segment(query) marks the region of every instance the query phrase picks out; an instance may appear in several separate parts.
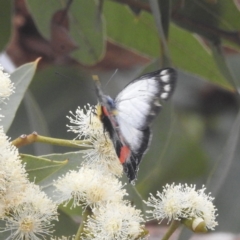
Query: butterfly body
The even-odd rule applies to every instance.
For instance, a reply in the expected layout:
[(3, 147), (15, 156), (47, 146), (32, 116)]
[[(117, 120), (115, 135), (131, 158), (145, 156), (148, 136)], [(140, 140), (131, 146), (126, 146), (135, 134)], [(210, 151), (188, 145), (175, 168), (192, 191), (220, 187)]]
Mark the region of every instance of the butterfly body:
[(103, 124), (104, 128), (109, 134), (115, 148), (116, 153), (130, 182), (133, 182), (136, 178), (139, 165), (143, 155), (147, 149), (150, 141), (150, 125), (161, 109), (160, 99), (167, 100), (173, 92), (176, 80), (176, 71), (171, 68), (167, 68), (146, 74), (132, 81), (119, 93), (115, 99), (113, 99), (102, 92), (99, 82), (96, 83), (96, 88), (98, 99), (100, 103), (99, 116)]

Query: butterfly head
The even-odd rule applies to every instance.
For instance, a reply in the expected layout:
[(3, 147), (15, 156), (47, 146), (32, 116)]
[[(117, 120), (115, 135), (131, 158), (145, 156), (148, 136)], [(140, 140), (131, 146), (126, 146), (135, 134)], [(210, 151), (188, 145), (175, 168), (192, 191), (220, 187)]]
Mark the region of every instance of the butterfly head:
[(103, 106), (109, 111), (107, 112), (111, 112), (111, 113), (116, 109), (116, 105), (114, 100), (111, 97), (104, 94), (101, 89), (101, 86), (98, 76), (94, 75), (93, 78), (95, 82), (96, 91), (99, 103)]
[(104, 105), (107, 106), (108, 110), (112, 112), (113, 111), (116, 109), (116, 105), (113, 99), (109, 96), (106, 96), (105, 94), (104, 99)]

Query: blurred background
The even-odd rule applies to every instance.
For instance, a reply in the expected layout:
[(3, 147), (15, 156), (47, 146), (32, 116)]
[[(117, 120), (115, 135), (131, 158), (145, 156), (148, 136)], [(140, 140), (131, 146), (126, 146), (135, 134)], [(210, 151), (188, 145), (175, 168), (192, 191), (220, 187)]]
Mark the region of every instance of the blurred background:
[[(105, 93), (113, 97), (130, 81), (144, 73), (171, 66), (177, 69), (178, 75), (176, 90), (171, 100), (164, 104), (163, 108), (152, 127), (153, 136), (151, 145), (140, 166), (136, 188), (145, 200), (150, 192), (160, 191), (165, 183), (186, 183), (195, 184), (200, 187), (204, 184), (215, 198), (215, 204), (219, 211), (217, 232), (240, 233), (240, 144), (239, 140), (240, 126), (239, 100), (240, 74), (240, 1), (236, 0), (114, 0), (51, 0), (13, 0), (0, 2), (0, 47), (1, 51), (0, 62), (10, 74), (16, 67), (41, 57), (37, 71), (10, 127), (7, 134), (13, 139), (23, 134), (29, 134), (35, 131), (41, 135), (72, 140), (75, 136), (67, 131), (69, 110), (74, 112), (78, 106), (82, 107), (88, 103), (96, 104), (97, 100), (91, 75), (98, 75)], [(35, 144), (20, 149), (20, 152), (38, 155), (53, 153), (62, 153), (75, 150), (65, 148), (40, 144)], [(187, 239), (191, 232), (182, 233), (181, 239)]]

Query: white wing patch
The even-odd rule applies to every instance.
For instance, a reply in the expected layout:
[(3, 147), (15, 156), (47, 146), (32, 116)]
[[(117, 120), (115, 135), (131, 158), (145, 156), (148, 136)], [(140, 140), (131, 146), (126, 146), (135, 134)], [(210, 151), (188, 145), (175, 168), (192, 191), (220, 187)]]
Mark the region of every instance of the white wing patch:
[(116, 102), (119, 102), (128, 99), (139, 97), (139, 95), (143, 96), (147, 96), (146, 95), (147, 92), (149, 95), (157, 95), (159, 91), (159, 84), (157, 80), (151, 79), (144, 79), (140, 80), (134, 81), (128, 85), (120, 92), (116, 98)]
[(159, 96), (163, 99), (167, 99), (169, 94), (165, 92), (166, 93), (163, 93)]
[(125, 88), (123, 90), (117, 97), (115, 101), (118, 113), (116, 117), (123, 119), (128, 123), (137, 129), (141, 129), (146, 126), (146, 122), (149, 118), (149, 114), (155, 111), (152, 111), (153, 107), (159, 108), (159, 102), (157, 101), (159, 97), (159, 90), (160, 86), (158, 80), (148, 79), (142, 79), (144, 80), (139, 80), (131, 83)]
[(143, 140), (144, 136), (142, 131), (135, 128), (130, 124), (129, 124), (127, 120), (125, 121), (122, 117), (118, 118), (119, 122), (119, 128), (122, 130), (120, 131), (126, 142), (126, 144), (130, 144), (132, 152), (138, 152), (139, 148), (140, 147)]
[(130, 145), (134, 144), (139, 145), (139, 140), (141, 143), (141, 132), (149, 126), (157, 113), (159, 112), (161, 105), (159, 102), (159, 98), (164, 100), (168, 99), (173, 91), (176, 76), (174, 71), (170, 69), (162, 69), (164, 70), (157, 71), (153, 73), (144, 75), (138, 79), (131, 82), (119, 93), (115, 100), (116, 107), (117, 113), (116, 118), (123, 136)]
[(160, 77), (163, 82), (168, 83), (169, 83), (170, 79), (170, 75), (169, 75), (167, 70), (163, 70), (161, 73)]
[(172, 85), (168, 84), (164, 86), (164, 91), (169, 92), (171, 91), (171, 86)]

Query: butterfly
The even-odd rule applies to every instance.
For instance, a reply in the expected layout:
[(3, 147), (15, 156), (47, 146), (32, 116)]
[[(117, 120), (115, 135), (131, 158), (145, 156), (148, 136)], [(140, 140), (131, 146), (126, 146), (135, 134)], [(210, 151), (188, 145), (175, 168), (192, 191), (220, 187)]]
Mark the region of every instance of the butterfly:
[(112, 141), (117, 155), (129, 180), (129, 182), (134, 183), (137, 176), (138, 168), (143, 155), (146, 151), (149, 145), (151, 133), (150, 126), (153, 120), (159, 112), (161, 108), (160, 100), (167, 100), (172, 94), (174, 90), (177, 76), (176, 71), (172, 68), (166, 68), (145, 74), (133, 80), (123, 88), (123, 90), (113, 99), (102, 92), (99, 80), (96, 81), (96, 91), (99, 103), (98, 115), (103, 125), (104, 131), (107, 131)]

